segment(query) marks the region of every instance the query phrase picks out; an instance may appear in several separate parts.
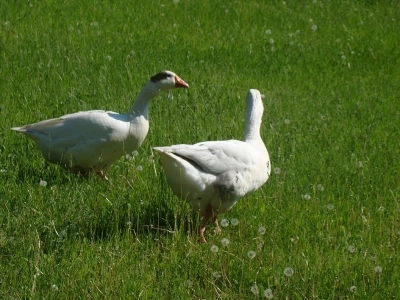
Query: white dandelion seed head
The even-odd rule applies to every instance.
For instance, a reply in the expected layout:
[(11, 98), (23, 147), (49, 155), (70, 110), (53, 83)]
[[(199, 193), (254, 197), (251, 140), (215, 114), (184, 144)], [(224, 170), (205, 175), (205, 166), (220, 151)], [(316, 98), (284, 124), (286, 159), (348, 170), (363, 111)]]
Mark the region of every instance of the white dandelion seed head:
[(264, 297), (268, 299), (273, 299), (273, 293), (271, 289), (269, 288), (267, 288), (264, 292)]
[(274, 173), (277, 175), (281, 174), (281, 169), (278, 167), (274, 167)]
[(333, 210), (335, 208), (333, 204), (328, 204), (327, 207), (328, 210)]
[(312, 25), (311, 29), (312, 31), (316, 31), (317, 30), (317, 26), (315, 24), (313, 25)]
[(267, 29), (265, 33), (268, 35), (271, 35), (271, 30), (269, 29)]
[(131, 154), (133, 157), (138, 155), (139, 154), (138, 151), (137, 152), (136, 150), (131, 153)]
[(375, 265), (374, 270), (376, 273), (381, 273), (382, 271), (382, 267), (380, 266), (376, 266)]
[(266, 232), (266, 228), (261, 226), (260, 226), (258, 230), (258, 234), (260, 235), (264, 235)]
[(323, 191), (324, 189), (323, 185), (322, 184), (318, 184), (317, 183), (316, 188), (318, 191)]
[(313, 21), (313, 19), (310, 18), (309, 21), (311, 24)]
[(284, 122), (285, 124), (289, 124), (292, 122), (288, 119), (285, 119)]
[(190, 280), (186, 280), (185, 285), (187, 288), (191, 288), (193, 285), (192, 281)]
[(348, 251), (351, 253), (355, 253), (356, 251), (356, 247), (354, 245), (350, 245), (348, 248)]
[(213, 277), (216, 279), (218, 279), (222, 277), (221, 273), (219, 271), (215, 271), (214, 273), (213, 271)]
[(68, 31), (72, 32), (73, 30), (74, 32), (74, 27), (73, 26), (69, 26)]
[(58, 291), (58, 286), (54, 284), (51, 286), (52, 291)]
[(227, 219), (222, 219), (220, 223), (222, 227), (226, 227), (229, 226), (229, 220)]
[(128, 154), (126, 154), (125, 157), (125, 159), (130, 161), (134, 160), (134, 157)]
[(233, 218), (232, 220), (231, 218), (231, 223), (233, 226), (237, 226), (239, 224), (239, 220), (237, 218)]
[(271, 47), (271, 52), (275, 52), (276, 48), (275, 47)]
[(259, 296), (259, 289), (256, 283), (254, 283), (251, 287), (251, 291), (253, 294), (257, 296), (258, 294)]
[(362, 168), (363, 166), (363, 165), (362, 161), (358, 161), (356, 165), (357, 165), (358, 168)]
[(344, 55), (342, 55), (341, 58), (342, 60), (346, 60), (346, 56)]
[(221, 241), (221, 243), (223, 246), (227, 246), (230, 242), (228, 238), (223, 238)]
[(296, 34), (300, 34), (301, 31), (300, 30), (296, 30), (295, 34), (296, 32)]
[(136, 167), (136, 170), (139, 171), (143, 171), (143, 167), (144, 166), (140, 165)]
[(322, 117), (320, 117), (322, 121), (325, 121), (326, 119), (327, 118), (323, 115), (320, 116)]
[(106, 60), (111, 61), (111, 59), (112, 59), (110, 55), (107, 55), (105, 58)]
[(284, 275), (288, 277), (289, 277), (293, 276), (294, 272), (294, 270), (290, 267), (286, 267), (284, 270)]
[(218, 246), (214, 244), (211, 246), (211, 250), (213, 253), (217, 253), (219, 250)]
[(252, 250), (250, 250), (249, 252), (248, 250), (247, 256), (251, 259), (255, 258), (256, 254), (256, 252)]
[(39, 185), (43, 187), (46, 187), (47, 186), (47, 182), (41, 179), (40, 180)]
[(179, 2), (179, 0), (173, 0), (174, 5), (175, 4), (178, 4)]
[(355, 293), (357, 291), (357, 287), (355, 286), (351, 286), (349, 289), (350, 292)]
[(269, 41), (270, 44), (274, 44), (274, 39), (272, 37)]
[(305, 200), (310, 200), (311, 198), (312, 197), (308, 194), (304, 194), (303, 196), (302, 194), (302, 198)]

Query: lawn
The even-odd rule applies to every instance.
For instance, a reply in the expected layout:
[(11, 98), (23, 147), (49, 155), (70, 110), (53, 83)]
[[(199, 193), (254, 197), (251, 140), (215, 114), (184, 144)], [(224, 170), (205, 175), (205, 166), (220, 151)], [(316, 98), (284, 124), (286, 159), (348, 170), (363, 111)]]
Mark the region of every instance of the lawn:
[[(397, 1), (243, 1), (180, 0), (160, 1), (1, 1), (0, 9), (0, 299), (369, 299), (396, 299), (400, 286), (399, 259), (400, 239), (400, 7)], [(273, 172), (265, 185), (237, 203), (230, 212), (221, 215), (222, 234), (215, 233), (211, 224), (206, 231), (207, 244), (198, 244), (195, 229), (200, 219), (185, 202), (174, 196), (169, 188), (158, 158), (151, 147), (211, 140), (242, 139), (243, 133), (246, 92), (251, 88), (260, 89), (265, 107), (261, 134), (270, 154)], [(83, 178), (46, 163), (32, 141), (14, 132), (9, 128), (84, 110), (99, 109), (127, 112), (142, 87), (153, 74), (165, 69), (175, 71), (191, 88), (162, 94), (153, 100), (150, 107), (150, 132), (136, 156), (123, 158), (108, 170), (109, 183), (97, 177)]]

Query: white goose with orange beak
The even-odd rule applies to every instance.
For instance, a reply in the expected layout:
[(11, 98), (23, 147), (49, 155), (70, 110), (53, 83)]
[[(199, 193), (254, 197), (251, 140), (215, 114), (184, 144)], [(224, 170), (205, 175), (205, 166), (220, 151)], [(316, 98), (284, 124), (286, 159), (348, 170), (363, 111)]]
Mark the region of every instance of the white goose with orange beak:
[(37, 123), (11, 128), (14, 130), (25, 135), (33, 140), (41, 152), (46, 161), (59, 165), (74, 173), (79, 173), (85, 177), (93, 171), (106, 180), (108, 180), (104, 173), (107, 168), (125, 154), (130, 154), (141, 146), (149, 130), (148, 111), (150, 101), (162, 91), (178, 88), (189, 88), (188, 84), (172, 71), (163, 71), (151, 77), (149, 82), (145, 85), (137, 97), (133, 106), (126, 114), (120, 114), (110, 111), (96, 110), (79, 112), (62, 116), (58, 118), (46, 120)]

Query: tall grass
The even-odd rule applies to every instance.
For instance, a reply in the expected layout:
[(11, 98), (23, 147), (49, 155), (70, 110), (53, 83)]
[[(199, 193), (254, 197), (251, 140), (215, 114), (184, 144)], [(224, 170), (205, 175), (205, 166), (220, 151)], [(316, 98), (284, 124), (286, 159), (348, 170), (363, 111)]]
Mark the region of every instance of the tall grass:
[[(400, 36), (399, 4), (395, 1), (184, 1), (50, 1), (0, 2), (0, 246), (0, 294), (3, 299), (42, 298), (235, 299), (261, 298), (273, 295), (274, 299), (395, 299), (400, 285), (398, 250), (400, 246), (399, 186)], [(270, 152), (274, 173), (264, 186), (238, 203), (231, 211), (221, 216), (226, 226), (221, 235), (214, 234), (212, 226), (206, 231), (208, 244), (198, 244), (194, 229), (199, 219), (187, 205), (173, 195), (151, 147), (164, 145), (243, 137), (244, 99), (248, 88), (258, 88), (264, 96), (263, 138)], [(190, 89), (173, 91), (173, 100), (163, 94), (151, 102), (149, 135), (134, 159), (123, 158), (109, 170), (110, 184), (94, 177), (87, 180), (68, 173), (53, 165), (46, 164), (31, 141), (13, 132), (9, 128), (81, 110), (102, 109), (125, 112), (150, 76), (163, 69), (171, 69), (190, 84)]]

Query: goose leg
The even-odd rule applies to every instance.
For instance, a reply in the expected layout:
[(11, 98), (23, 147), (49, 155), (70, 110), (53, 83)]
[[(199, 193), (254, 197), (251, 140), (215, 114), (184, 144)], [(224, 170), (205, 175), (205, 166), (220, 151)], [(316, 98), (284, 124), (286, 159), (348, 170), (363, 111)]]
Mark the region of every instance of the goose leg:
[(208, 206), (203, 216), (203, 219), (198, 231), (199, 231), (199, 236), (200, 234), (199, 241), (202, 243), (206, 243), (206, 238), (205, 240), (204, 234), (206, 227), (207, 224), (209, 220), (213, 215), (213, 210), (210, 204)]
[(213, 221), (215, 225), (215, 230), (217, 234), (220, 234), (222, 232), (220, 227), (218, 223), (218, 215), (214, 215), (213, 217)]

